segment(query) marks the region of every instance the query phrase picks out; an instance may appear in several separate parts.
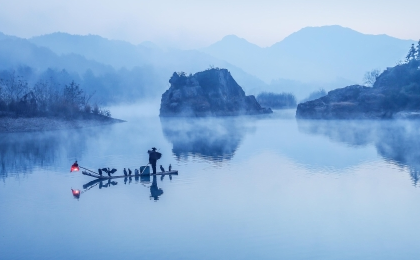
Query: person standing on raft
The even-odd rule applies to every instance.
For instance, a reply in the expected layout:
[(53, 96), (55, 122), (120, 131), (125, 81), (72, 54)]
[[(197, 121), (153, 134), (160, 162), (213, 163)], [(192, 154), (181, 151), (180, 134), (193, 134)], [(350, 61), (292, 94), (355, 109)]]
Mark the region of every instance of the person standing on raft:
[(156, 151), (157, 150), (154, 146), (151, 150), (148, 150), (149, 158), (149, 164), (153, 165), (152, 166), (153, 174), (156, 174), (156, 164), (157, 160), (161, 158), (162, 154)]

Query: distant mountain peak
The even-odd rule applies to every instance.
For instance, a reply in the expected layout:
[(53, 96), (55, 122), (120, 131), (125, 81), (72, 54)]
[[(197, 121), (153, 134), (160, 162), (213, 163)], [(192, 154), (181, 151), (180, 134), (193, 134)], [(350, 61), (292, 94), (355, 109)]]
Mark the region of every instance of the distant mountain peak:
[(359, 32), (349, 28), (340, 26), (341, 25), (327, 25), (325, 26), (309, 27), (305, 27), (293, 33), (286, 37), (283, 41), (286, 41), (291, 38), (300, 37), (327, 37), (325, 36), (332, 37), (342, 35), (361, 35), (363, 34)]
[(84, 35), (72, 34), (64, 32), (54, 32), (52, 33), (46, 34), (38, 36), (34, 36), (28, 40), (36, 41), (39, 39), (43, 39), (54, 40), (59, 41), (65, 39), (74, 41), (75, 40), (81, 40), (85, 39), (90, 40), (109, 40), (101, 36), (92, 34)]
[(228, 48), (232, 47), (236, 48), (240, 47), (241, 48), (245, 48), (249, 49), (250, 48), (257, 49), (261, 48), (259, 46), (252, 43), (243, 38), (239, 37), (235, 35), (226, 35), (219, 41), (218, 41), (204, 49), (210, 50), (216, 48)]
[[(283, 41), (287, 41), (289, 39), (294, 38), (315, 37), (320, 38), (325, 37), (329, 37), (331, 38), (338, 37), (336, 38), (345, 37), (352, 39), (364, 37), (364, 38), (369, 37), (379, 37), (392, 39), (399, 40), (403, 40), (384, 34), (368, 34), (360, 32), (350, 28), (337, 25), (325, 25), (323, 26), (313, 26), (305, 27), (293, 33), (286, 37)], [(281, 43), (279, 42), (274, 45)]]
[(318, 29), (329, 30), (341, 30), (356, 31), (350, 28), (339, 25), (324, 25), (322, 26), (308, 26), (301, 29), (299, 30), (306, 30), (315, 29), (320, 30)]
[(222, 41), (246, 41), (247, 43), (247, 40), (243, 38), (241, 38), (235, 35), (231, 34), (232, 35), (227, 35), (222, 38)]

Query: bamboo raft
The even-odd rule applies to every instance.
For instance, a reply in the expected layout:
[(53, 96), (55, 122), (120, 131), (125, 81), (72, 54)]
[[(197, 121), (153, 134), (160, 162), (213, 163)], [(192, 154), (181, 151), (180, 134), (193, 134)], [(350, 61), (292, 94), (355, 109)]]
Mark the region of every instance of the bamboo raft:
[(173, 170), (171, 171), (159, 172), (155, 174), (144, 173), (142, 174), (123, 175), (109, 176), (101, 175), (91, 172), (86, 171), (82, 171), (82, 174), (99, 179), (112, 179), (130, 177), (144, 177), (156, 175), (178, 175), (178, 171), (177, 170)]

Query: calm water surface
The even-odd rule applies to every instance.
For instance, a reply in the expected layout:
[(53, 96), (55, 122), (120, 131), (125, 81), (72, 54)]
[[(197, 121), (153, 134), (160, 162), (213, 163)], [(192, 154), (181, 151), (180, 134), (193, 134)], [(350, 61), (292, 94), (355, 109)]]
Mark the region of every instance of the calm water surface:
[[(128, 117), (126, 123), (80, 130), (11, 134), (0, 134), (0, 259), (324, 259), (417, 259), (420, 228), (416, 224), (420, 217), (420, 189), (417, 184), (420, 167), (420, 123), (404, 121), (295, 121), (292, 111), (277, 111), (271, 116), (212, 119), (160, 119), (156, 116), (139, 115)], [(147, 163), (147, 150), (155, 146), (164, 154), (159, 163), (166, 168), (170, 164), (180, 172), (178, 176), (150, 179), (118, 179), (114, 182), (92, 183), (93, 178), (77, 173), (69, 173), (70, 165), (77, 159), (80, 165), (89, 168), (115, 167), (121, 175), (124, 167), (134, 169)], [(76, 188), (83, 191), (79, 199), (73, 198), (70, 188)]]

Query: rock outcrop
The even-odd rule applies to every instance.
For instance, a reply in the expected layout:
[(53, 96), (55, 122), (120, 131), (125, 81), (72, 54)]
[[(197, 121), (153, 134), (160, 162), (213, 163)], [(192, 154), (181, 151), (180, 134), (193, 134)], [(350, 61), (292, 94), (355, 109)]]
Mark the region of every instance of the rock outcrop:
[(387, 69), (378, 77), (373, 87), (368, 87), (355, 85), (331, 91), (325, 96), (315, 100), (302, 103), (298, 105), (296, 113), (296, 118), (325, 119), (370, 119), (399, 118), (404, 117), (401, 115), (417, 115), (420, 110), (420, 61), (411, 61), (411, 62)]
[(183, 73), (174, 73), (169, 81), (171, 85), (169, 89), (162, 95), (160, 111), (160, 116), (165, 117), (194, 117), (217, 116), (250, 115), (272, 113), (271, 108), (262, 108), (253, 95), (246, 96), (244, 91), (235, 81), (227, 69), (211, 69), (188, 76)]

